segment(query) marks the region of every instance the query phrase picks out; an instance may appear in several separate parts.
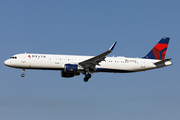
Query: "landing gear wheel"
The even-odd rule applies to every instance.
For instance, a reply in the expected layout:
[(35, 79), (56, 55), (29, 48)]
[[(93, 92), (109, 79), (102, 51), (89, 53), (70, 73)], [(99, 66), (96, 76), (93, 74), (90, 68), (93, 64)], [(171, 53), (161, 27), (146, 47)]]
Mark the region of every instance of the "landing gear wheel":
[(84, 80), (84, 82), (86, 82), (90, 79), (89, 78), (85, 77)]
[(25, 75), (26, 74), (21, 74), (21, 77), (24, 77)]
[(88, 79), (91, 78), (91, 74), (88, 73), (86, 76)]
[(86, 82), (90, 79), (88, 78), (91, 78), (91, 74), (88, 73), (85, 77), (84, 80), (84, 82)]

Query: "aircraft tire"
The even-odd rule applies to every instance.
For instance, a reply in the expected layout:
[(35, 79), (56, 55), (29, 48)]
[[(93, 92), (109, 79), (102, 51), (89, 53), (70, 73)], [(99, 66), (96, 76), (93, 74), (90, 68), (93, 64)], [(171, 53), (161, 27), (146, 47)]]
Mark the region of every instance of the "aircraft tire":
[(84, 80), (84, 82), (88, 82), (89, 78), (87, 77), (85, 77)]
[(25, 75), (26, 74), (21, 74), (21, 77), (24, 77)]
[(88, 79), (91, 78), (91, 74), (88, 73), (86, 76)]

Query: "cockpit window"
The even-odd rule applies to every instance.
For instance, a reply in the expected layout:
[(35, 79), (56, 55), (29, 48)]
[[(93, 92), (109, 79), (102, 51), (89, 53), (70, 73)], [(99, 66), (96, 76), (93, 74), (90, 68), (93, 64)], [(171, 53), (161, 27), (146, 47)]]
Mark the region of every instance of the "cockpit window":
[(12, 56), (11, 59), (17, 59), (17, 57), (16, 56)]

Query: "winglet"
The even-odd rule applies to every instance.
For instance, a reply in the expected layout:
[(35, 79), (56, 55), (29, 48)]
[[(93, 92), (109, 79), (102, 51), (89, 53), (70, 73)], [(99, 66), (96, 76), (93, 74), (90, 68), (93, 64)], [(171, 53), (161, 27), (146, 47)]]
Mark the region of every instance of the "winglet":
[(113, 51), (114, 48), (117, 42), (116, 42), (108, 49), (111, 51)]

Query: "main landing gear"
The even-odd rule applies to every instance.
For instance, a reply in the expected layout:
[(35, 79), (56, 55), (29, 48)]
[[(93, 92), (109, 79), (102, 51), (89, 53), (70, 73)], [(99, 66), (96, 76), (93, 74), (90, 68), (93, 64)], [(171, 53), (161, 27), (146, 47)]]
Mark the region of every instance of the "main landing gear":
[(24, 77), (25, 76), (24, 72), (25, 74), (25, 70), (24, 68), (22, 72), (23, 72), (21, 75), (21, 77)]
[(84, 82), (86, 82), (91, 78), (91, 74), (89, 72), (87, 75), (85, 74)]

